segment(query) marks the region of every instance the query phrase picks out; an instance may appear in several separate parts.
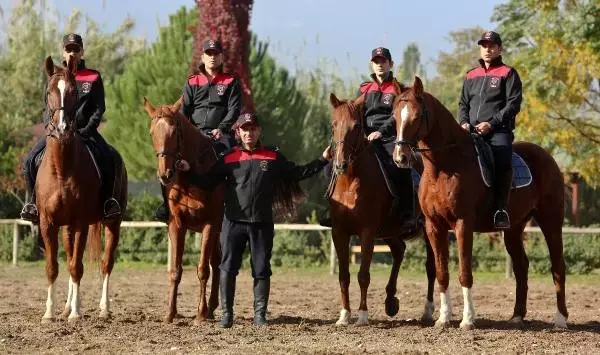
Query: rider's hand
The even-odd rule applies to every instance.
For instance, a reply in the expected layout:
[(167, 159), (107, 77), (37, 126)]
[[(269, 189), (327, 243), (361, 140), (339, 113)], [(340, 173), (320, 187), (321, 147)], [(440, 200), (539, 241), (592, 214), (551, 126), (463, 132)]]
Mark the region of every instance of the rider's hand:
[(468, 123), (463, 123), (461, 126), (461, 128), (468, 132), (470, 131), (470, 124)]
[(190, 170), (190, 166), (188, 162), (185, 160), (181, 159), (181, 160), (176, 161), (175, 166), (176, 169), (182, 171), (186, 171)]
[(328, 147), (323, 151), (322, 156), (325, 160), (329, 160), (328, 161), (332, 159), (330, 148), (330, 146), (326, 146)]
[(220, 140), (222, 136), (222, 134), (221, 130), (217, 128), (218, 129), (213, 129), (211, 132), (212, 135), (215, 140)]
[(377, 131), (370, 133), (367, 138), (369, 142), (370, 141), (371, 141), (379, 139), (382, 137), (382, 133), (378, 131)]
[(490, 123), (488, 122), (482, 122), (478, 124), (477, 124), (475, 128), (476, 132), (480, 134), (481, 135), (485, 135), (491, 131), (492, 129), (492, 127)]

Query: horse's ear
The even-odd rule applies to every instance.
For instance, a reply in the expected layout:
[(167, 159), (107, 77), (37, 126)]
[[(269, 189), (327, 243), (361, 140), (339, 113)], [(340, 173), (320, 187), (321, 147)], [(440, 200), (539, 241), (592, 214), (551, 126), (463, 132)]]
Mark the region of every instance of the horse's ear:
[(341, 105), (342, 104), (340, 100), (338, 99), (334, 93), (330, 93), (330, 102), (332, 106), (333, 107), (335, 108)]
[(54, 74), (55, 70), (54, 62), (53, 61), (51, 57), (52, 56), (48, 56), (45, 61), (45, 70), (48, 76), (52, 76)]
[(424, 91), (423, 84), (421, 80), (418, 76), (415, 76), (415, 79), (412, 87), (413, 89), (414, 94), (416, 98), (422, 98), (423, 96)]
[(393, 83), (393, 88), (394, 94), (396, 97), (400, 95), (403, 91), (403, 86), (396, 80), (394, 80)]
[(146, 97), (144, 95), (144, 107), (147, 112), (150, 116), (152, 118), (154, 117), (155, 113), (155, 109)]
[(179, 96), (181, 97), (172, 105), (171, 106), (171, 110), (174, 112), (178, 112), (180, 109), (183, 103), (183, 96)]
[(74, 59), (70, 55), (67, 61), (67, 70), (73, 75), (75, 75), (77, 70), (77, 65)]

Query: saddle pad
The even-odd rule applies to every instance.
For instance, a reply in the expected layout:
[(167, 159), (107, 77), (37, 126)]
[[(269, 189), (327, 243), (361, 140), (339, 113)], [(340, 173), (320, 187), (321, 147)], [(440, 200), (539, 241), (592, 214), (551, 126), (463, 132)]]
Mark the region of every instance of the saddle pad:
[[(530, 185), (532, 181), (532, 175), (530, 170), (528, 166), (524, 160), (517, 153), (513, 152), (512, 155), (511, 161), (513, 172), (512, 189), (516, 189), (524, 187)], [(477, 159), (483, 181), (487, 187), (492, 187), (493, 175), (492, 171), (490, 171), (480, 155), (478, 155)]]

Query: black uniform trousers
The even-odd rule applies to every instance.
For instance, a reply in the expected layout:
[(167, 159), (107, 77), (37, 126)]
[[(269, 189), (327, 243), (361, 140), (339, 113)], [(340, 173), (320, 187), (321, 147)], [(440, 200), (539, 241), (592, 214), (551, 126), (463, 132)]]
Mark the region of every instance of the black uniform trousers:
[(264, 223), (260, 222), (254, 223), (234, 221), (228, 219), (224, 217), (220, 239), (222, 255), (220, 270), (235, 275), (237, 275), (241, 266), (244, 252), (246, 248), (246, 243), (250, 243), (252, 275), (253, 279), (268, 279), (272, 274), (270, 261), (272, 255), (274, 232), (274, 227), (273, 223)]

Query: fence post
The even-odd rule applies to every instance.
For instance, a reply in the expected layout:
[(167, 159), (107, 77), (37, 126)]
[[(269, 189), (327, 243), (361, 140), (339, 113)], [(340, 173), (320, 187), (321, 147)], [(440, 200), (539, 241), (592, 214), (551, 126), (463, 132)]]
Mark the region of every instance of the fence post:
[(13, 224), (13, 245), (12, 262), (13, 266), (17, 266), (18, 254), (18, 248), (20, 236), (20, 232), (19, 225), (17, 221)]
[(330, 249), (330, 269), (329, 271), (331, 275), (334, 275), (336, 272), (337, 258), (333, 239), (331, 236)]

